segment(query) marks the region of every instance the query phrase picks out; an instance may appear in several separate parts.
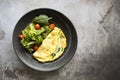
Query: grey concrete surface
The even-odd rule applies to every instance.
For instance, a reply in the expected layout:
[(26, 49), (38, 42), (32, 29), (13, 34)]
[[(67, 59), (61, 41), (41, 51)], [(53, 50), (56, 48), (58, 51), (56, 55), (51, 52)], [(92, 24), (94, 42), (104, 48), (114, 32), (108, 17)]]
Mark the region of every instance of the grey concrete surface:
[[(0, 0), (0, 80), (120, 80), (120, 0)], [(18, 20), (27, 12), (37, 8), (51, 8), (59, 11), (66, 15), (72, 22), (74, 25), (76, 29), (78, 36), (78, 47), (75, 55), (71, 61), (64, 67), (59, 70), (51, 72), (42, 72), (36, 71), (28, 67), (21, 62), (16, 55), (13, 49), (12, 42), (12, 38), (13, 30)]]

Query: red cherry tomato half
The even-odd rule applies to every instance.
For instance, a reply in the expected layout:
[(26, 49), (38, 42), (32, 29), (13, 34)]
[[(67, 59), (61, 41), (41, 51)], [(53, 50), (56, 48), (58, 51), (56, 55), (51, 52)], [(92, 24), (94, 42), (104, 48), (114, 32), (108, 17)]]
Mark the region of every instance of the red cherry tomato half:
[(18, 38), (19, 36), (19, 40), (20, 38), (21, 40), (25, 37), (24, 36), (23, 34), (19, 34)]
[(39, 24), (35, 24), (34, 28), (37, 30), (41, 29), (40, 28), (40, 25)]
[(54, 29), (55, 25), (55, 23), (54, 25), (53, 23), (48, 26), (52, 29)]
[(38, 50), (39, 47), (36, 45), (34, 45), (33, 48), (35, 51)]

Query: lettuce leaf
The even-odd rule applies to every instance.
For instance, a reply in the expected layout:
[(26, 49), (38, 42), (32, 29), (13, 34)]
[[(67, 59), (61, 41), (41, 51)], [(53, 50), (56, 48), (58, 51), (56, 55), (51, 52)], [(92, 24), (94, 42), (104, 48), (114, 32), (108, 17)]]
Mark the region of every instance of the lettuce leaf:
[(21, 40), (21, 43), (31, 54), (33, 50), (34, 51), (32, 48), (33, 45), (35, 44), (39, 46), (42, 42), (43, 40), (42, 36), (39, 34), (41, 34), (46, 30), (42, 27), (40, 30), (36, 30), (34, 27), (34, 25), (35, 24), (31, 23), (22, 31), (22, 33), (25, 37), (25, 38)]
[(37, 16), (33, 19), (33, 23), (37, 24), (37, 23), (43, 26), (45, 26), (49, 25), (49, 20), (53, 18), (47, 16), (47, 15), (42, 14), (42, 15)]
[[(24, 34), (24, 39), (21, 40), (21, 43), (31, 54), (34, 50), (32, 48), (33, 45), (37, 45), (40, 46), (44, 38), (45, 39), (46, 38), (48, 34), (53, 30), (49, 28), (51, 27), (47, 26), (49, 25), (49, 20), (53, 18), (47, 16), (47, 15), (42, 14), (42, 15), (37, 16), (33, 19), (32, 23), (31, 23), (28, 25), (27, 26), (22, 32), (23, 36)], [(35, 24), (40, 24), (41, 28), (38, 30), (37, 30), (34, 28)]]

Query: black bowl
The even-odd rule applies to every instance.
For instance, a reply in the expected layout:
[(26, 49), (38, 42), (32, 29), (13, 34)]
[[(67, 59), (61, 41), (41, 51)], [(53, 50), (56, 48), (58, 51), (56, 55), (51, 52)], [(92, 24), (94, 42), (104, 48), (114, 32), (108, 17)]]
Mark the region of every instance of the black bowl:
[[(18, 22), (15, 27), (13, 34), (13, 46), (15, 51), (17, 55), (23, 63), (24, 63), (28, 66), (36, 70), (43, 71), (52, 71), (58, 69), (66, 64), (71, 60), (75, 53), (77, 46), (77, 36), (76, 31), (73, 25), (69, 19), (64, 15), (61, 13), (57, 11), (52, 9), (42, 8), (40, 9), (36, 9), (29, 12), (22, 17)], [(27, 25), (31, 22), (34, 17), (39, 15), (41, 14), (45, 14), (52, 18), (51, 22), (55, 23), (58, 27), (62, 29), (67, 39), (67, 46), (62, 56), (56, 60), (52, 62), (42, 63), (39, 62), (33, 58), (32, 54), (30, 54), (20, 43), (20, 39), (19, 41), (18, 36), (21, 32), (26, 26)]]

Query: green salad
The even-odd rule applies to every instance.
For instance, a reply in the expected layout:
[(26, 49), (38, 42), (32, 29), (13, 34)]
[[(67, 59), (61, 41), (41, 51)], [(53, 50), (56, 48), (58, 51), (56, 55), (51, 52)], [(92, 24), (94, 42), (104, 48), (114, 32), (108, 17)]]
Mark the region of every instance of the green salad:
[(42, 42), (53, 29), (54, 29), (55, 25), (54, 24), (49, 22), (50, 18), (51, 19), (53, 18), (46, 16), (48, 15), (38, 15), (40, 16), (36, 16), (31, 22), (31, 23), (28, 24), (24, 30), (22, 30), (21, 34), (19, 34), (20, 41), (23, 46), (31, 53), (37, 50), (39, 46), (40, 46)]

